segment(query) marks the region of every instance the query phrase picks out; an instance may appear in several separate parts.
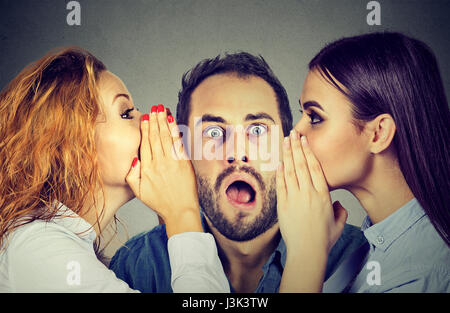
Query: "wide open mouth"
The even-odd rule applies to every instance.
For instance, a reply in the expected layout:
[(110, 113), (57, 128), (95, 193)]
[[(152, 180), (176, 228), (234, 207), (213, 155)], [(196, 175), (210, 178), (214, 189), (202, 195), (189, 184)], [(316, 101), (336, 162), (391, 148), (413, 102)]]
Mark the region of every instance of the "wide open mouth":
[(227, 187), (226, 192), (228, 199), (232, 202), (239, 204), (251, 204), (255, 201), (256, 193), (252, 186), (246, 182), (242, 180), (236, 180)]

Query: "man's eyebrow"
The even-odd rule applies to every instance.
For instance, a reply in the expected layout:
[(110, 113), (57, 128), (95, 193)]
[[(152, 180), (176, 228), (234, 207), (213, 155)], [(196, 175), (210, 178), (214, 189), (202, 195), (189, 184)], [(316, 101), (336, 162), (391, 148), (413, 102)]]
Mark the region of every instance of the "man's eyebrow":
[(115, 102), (117, 98), (122, 97), (124, 97), (128, 99), (129, 100), (130, 100), (130, 96), (127, 94), (119, 93), (121, 94), (116, 94), (115, 97), (114, 97), (112, 102), (114, 103)]
[(244, 120), (246, 121), (250, 121), (262, 119), (266, 119), (270, 120), (274, 123), (275, 123), (274, 119), (268, 114), (263, 112), (258, 112), (260, 113), (252, 114), (248, 114), (245, 118)]
[[(303, 104), (303, 109), (305, 110), (309, 108), (310, 107), (316, 107), (325, 112), (325, 111), (319, 103), (315, 101), (308, 101)], [(301, 107), (301, 103), (299, 99), (299, 103)]]
[(206, 122), (226, 123), (225, 119), (219, 116), (215, 116), (210, 114), (204, 114), (197, 122), (195, 126), (197, 126), (201, 123)]

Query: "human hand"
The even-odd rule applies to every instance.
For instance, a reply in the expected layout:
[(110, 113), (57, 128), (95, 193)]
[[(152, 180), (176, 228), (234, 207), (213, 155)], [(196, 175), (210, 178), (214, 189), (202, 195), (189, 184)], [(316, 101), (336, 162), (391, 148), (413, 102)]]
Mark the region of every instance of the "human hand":
[(277, 172), (277, 201), (278, 216), (281, 232), (288, 248), (295, 250), (311, 247), (311, 249), (322, 249), (327, 254), (340, 236), (344, 228), (347, 217), (347, 211), (337, 202), (332, 205), (327, 183), (320, 164), (312, 152), (305, 136), (300, 137), (294, 129), (290, 136), (285, 138), (283, 145), (283, 162)]
[(141, 132), (140, 161), (137, 157), (133, 161), (132, 167), (126, 179), (135, 195), (145, 204), (154, 210), (166, 222), (166, 229), (168, 237), (183, 232), (203, 232), (200, 217), (200, 207), (198, 199), (196, 180), (193, 168), (184, 148), (177, 124), (172, 116), (167, 114), (163, 106), (153, 106), (150, 115), (144, 114), (141, 121)]
[(306, 137), (299, 138), (297, 132), (293, 130), (290, 137), (286, 137), (283, 144), (283, 162), (277, 170), (277, 207), (279, 226), (286, 245), (287, 253), (286, 262), (280, 286), (280, 292), (320, 292), (322, 288), (329, 251), (336, 242), (343, 230), (347, 216), (345, 209), (338, 203), (332, 205), (327, 183), (320, 164), (315, 157), (308, 144)]

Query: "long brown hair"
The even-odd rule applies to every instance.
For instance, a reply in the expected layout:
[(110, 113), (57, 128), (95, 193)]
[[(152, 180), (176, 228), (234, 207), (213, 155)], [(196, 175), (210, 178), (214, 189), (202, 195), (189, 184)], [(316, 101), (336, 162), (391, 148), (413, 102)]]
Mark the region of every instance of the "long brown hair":
[(98, 191), (98, 187), (103, 188), (98, 168), (94, 140), (95, 122), (101, 110), (97, 88), (97, 81), (101, 72), (106, 70), (105, 65), (91, 54), (83, 49), (73, 47), (50, 52), (42, 58), (26, 67), (0, 94), (0, 251), (4, 246), (7, 235), (16, 228), (37, 219), (49, 220), (55, 216), (57, 209), (54, 204), (60, 201), (78, 215), (86, 204), (95, 201), (95, 196)]

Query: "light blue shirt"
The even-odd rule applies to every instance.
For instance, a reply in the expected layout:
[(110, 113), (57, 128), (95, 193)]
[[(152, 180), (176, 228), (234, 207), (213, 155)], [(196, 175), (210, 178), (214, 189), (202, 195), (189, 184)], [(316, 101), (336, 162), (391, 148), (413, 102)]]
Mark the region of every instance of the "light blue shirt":
[(373, 226), (368, 216), (364, 221), (361, 229), (369, 243), (370, 247), (365, 265), (357, 276), (349, 292), (450, 292), (449, 286), (450, 278), (450, 249), (437, 232), (418, 201), (414, 198), (392, 214)]

